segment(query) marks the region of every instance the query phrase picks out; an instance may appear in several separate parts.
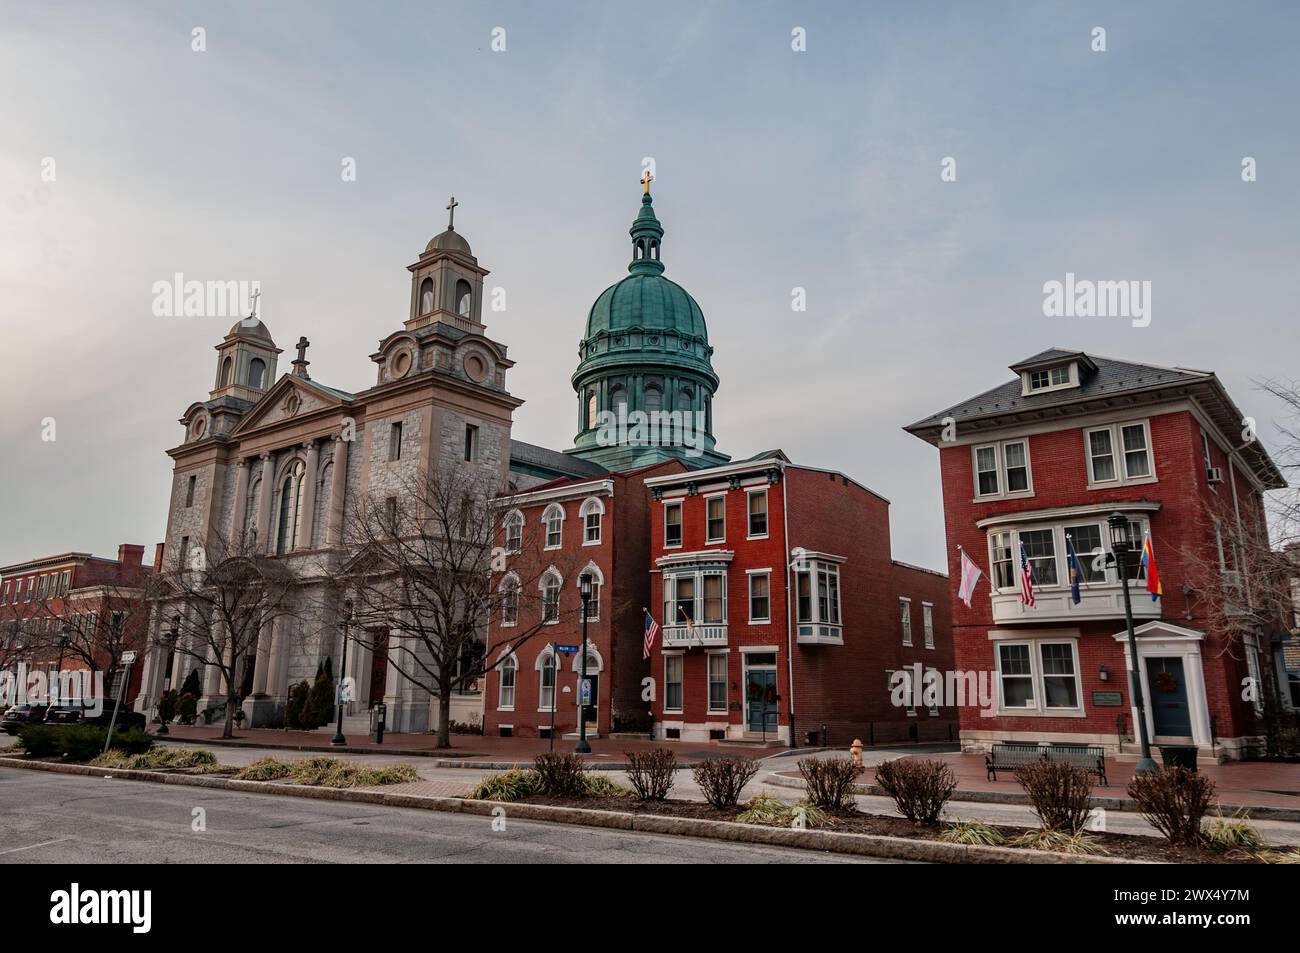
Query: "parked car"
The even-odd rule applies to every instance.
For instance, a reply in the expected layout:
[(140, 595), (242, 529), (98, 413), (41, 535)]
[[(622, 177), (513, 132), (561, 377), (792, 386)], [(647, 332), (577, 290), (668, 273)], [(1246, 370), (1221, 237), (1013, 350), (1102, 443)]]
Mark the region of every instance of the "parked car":
[[(143, 732), (146, 728), (146, 715), (131, 710), (123, 705), (118, 711), (114, 730), (138, 729)], [(104, 701), (103, 710), (98, 716), (87, 716), (83, 713), (81, 723), (108, 727), (113, 718), (113, 712), (116, 705), (116, 701)]]
[(24, 703), (19, 705), (15, 705), (6, 710), (0, 721), (0, 729), (11, 735), (16, 735), (21, 727), (28, 724), (39, 724), (45, 721), (45, 716), (48, 709), (48, 705)]

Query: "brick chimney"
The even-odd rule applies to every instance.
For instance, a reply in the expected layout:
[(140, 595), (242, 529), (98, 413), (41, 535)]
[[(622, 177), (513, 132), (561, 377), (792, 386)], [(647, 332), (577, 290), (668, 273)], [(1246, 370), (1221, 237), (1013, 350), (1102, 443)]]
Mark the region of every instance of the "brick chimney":
[(118, 562), (124, 566), (138, 567), (143, 563), (144, 546), (136, 544), (120, 544), (118, 552)]

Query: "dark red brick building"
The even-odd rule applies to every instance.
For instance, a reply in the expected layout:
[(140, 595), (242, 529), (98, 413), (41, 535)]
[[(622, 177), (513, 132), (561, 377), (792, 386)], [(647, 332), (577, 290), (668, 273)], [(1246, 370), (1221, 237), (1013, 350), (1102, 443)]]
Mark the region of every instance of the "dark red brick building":
[(553, 719), (557, 736), (576, 732), (581, 654), (556, 652), (555, 645), (582, 646), (580, 575), (590, 573), (594, 584), (588, 620), (588, 676), (592, 684), (591, 703), (585, 710), (590, 738), (621, 730), (648, 730), (649, 705), (641, 700), (642, 681), (649, 669), (642, 652), (643, 608), (649, 604), (651, 495), (644, 482), (649, 477), (682, 472), (687, 468), (680, 461), (670, 460), (625, 472), (611, 472), (594, 479), (566, 478), (549, 482), (503, 499), (502, 543), (507, 553), (507, 570), (496, 579), (497, 586), (527, 588), (516, 600), (503, 600), (502, 610), (489, 622), (484, 726), (489, 735), (548, 737)]
[[(75, 552), (34, 559), (0, 568), (0, 658), (7, 669), (16, 672), (20, 663), (29, 671), (103, 671), (108, 698), (116, 697), (118, 664), (122, 651), (143, 651), (147, 612), (143, 604), (146, 582), (155, 567), (144, 562), (145, 546), (122, 544), (116, 560)], [(126, 690), (125, 703), (132, 703), (139, 688), (141, 664), (135, 664)]]
[[(1156, 601), (1147, 594), (1145, 570), (1133, 564), (1129, 576), (1148, 729), (1156, 744), (1191, 744), (1210, 757), (1236, 757), (1262, 730), (1263, 694), (1246, 689), (1261, 682), (1261, 653), (1272, 633), (1259, 630), (1236, 640), (1214, 623), (1224, 608), (1197, 568), (1215, 565), (1229, 591), (1244, 591), (1242, 554), (1234, 541), (1267, 534), (1262, 493), (1286, 485), (1259, 440), (1242, 440), (1244, 418), (1213, 373), (1108, 359), (1075, 351), (1051, 349), (1010, 367), (1016, 379), (904, 428), (940, 449), (957, 667), (991, 681), (991, 705), (965, 704), (960, 711), (962, 742), (970, 749), (1001, 741), (1080, 742), (1133, 752), (1137, 711), (1128, 687), (1129, 657), (1121, 585), (1106, 520), (1114, 511), (1125, 514), (1138, 552), (1149, 532), (1164, 594)], [(958, 600), (961, 547), (983, 571), (970, 609)], [(1022, 547), (1034, 574), (1035, 605), (1023, 605), (1019, 585)], [(1081, 573), (1079, 602), (1073, 601), (1067, 542), (1077, 554)]]
[(917, 666), (945, 671), (953, 667), (947, 577), (892, 560), (888, 501), (841, 473), (794, 464), (779, 449), (724, 466), (646, 479), (656, 501), (651, 514), (651, 609), (663, 630), (653, 649), (651, 670), (656, 690), (652, 705), (656, 737), (702, 740), (775, 738), (789, 743), (846, 746), (856, 737), (868, 743), (949, 739), (956, 726), (952, 708), (895, 704), (889, 687), (892, 673)]

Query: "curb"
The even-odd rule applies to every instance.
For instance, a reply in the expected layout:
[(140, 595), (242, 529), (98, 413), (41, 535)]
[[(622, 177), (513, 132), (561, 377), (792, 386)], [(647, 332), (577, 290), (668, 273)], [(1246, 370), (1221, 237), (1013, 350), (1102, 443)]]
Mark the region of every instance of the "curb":
[(396, 794), (370, 790), (311, 787), (129, 769), (117, 769), (0, 757), (0, 766), (65, 774), (119, 778), (128, 780), (314, 799), (501, 817), (611, 829), (794, 848), (887, 859), (951, 864), (1140, 864), (1146, 862), (1120, 858), (1071, 855), (998, 847), (979, 847), (877, 835), (763, 827), (732, 822), (550, 806)]
[[(1251, 820), (1274, 820), (1288, 822), (1300, 822), (1300, 809), (1222, 803), (1217, 806), (1225, 816), (1243, 810)], [(952, 802), (1009, 804), (1028, 807), (1031, 803), (1026, 795), (1010, 792), (963, 790), (959, 788), (954, 794)], [(1127, 813), (1140, 813), (1137, 803), (1130, 798), (1093, 795), (1092, 805), (1108, 810)], [(805, 786), (801, 780), (785, 776), (772, 771), (763, 781), (778, 787), (798, 789), (802, 790)], [(853, 788), (855, 795), (888, 797), (887, 793), (875, 783), (855, 784)]]

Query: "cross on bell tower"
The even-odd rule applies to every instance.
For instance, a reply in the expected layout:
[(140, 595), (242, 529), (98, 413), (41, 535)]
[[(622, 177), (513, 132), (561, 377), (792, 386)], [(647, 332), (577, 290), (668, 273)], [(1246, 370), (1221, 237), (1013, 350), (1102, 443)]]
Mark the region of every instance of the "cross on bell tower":
[(307, 371), (307, 367), (310, 363), (306, 358), (306, 351), (311, 344), (305, 336), (301, 336), (297, 343), (297, 358), (292, 362), (293, 368), (293, 375), (303, 378), (310, 379)]
[(452, 195), (446, 208), (449, 212), (449, 219), (448, 230), (454, 230), (454, 210), (459, 204)]

